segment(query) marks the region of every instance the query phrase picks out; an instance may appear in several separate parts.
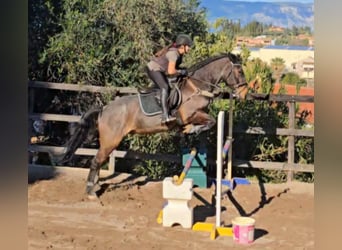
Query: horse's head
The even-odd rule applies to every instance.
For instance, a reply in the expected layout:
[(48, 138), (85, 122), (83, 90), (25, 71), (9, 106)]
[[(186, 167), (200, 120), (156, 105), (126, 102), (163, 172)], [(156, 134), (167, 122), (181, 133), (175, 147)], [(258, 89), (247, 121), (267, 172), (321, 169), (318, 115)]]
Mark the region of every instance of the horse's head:
[(193, 66), (189, 70), (192, 78), (199, 81), (198, 85), (202, 85), (203, 88), (206, 84), (207, 89), (212, 90), (213, 87), (219, 89), (218, 85), (222, 80), (229, 87), (233, 90), (233, 95), (240, 99), (244, 100), (246, 97), (248, 91), (248, 87), (243, 70), (241, 63), (241, 58), (235, 54), (229, 53), (208, 58), (200, 62)]
[[(244, 73), (241, 62), (241, 58), (240, 57), (230, 53), (229, 52), (228, 57), (229, 60), (222, 70), (223, 74), (221, 79), (230, 87), (233, 89), (233, 96), (236, 96), (238, 99), (245, 100), (248, 92), (248, 86)], [(227, 68), (227, 70), (224, 69)]]

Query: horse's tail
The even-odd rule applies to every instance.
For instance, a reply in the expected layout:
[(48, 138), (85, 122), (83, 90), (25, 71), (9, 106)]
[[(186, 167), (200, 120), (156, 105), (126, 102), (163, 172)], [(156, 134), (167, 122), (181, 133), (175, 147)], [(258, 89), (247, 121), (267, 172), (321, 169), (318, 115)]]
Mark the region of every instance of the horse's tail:
[(98, 107), (96, 107), (89, 110), (82, 116), (80, 121), (75, 131), (69, 140), (66, 144), (66, 148), (61, 160), (58, 162), (59, 164), (64, 163), (70, 160), (73, 156), (78, 147), (79, 147), (86, 138), (91, 127), (93, 127), (96, 123), (95, 124), (95, 119), (102, 110), (102, 108)]

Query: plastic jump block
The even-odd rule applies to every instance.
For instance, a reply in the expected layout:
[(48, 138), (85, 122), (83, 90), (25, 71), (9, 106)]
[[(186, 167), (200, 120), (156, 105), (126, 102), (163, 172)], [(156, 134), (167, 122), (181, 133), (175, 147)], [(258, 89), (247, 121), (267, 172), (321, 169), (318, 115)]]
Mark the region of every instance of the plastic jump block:
[[(249, 185), (250, 183), (248, 179), (244, 178), (235, 177), (231, 180), (222, 179), (221, 181), (221, 184), (230, 187), (228, 188), (232, 190), (238, 185)], [(213, 183), (216, 185), (216, 179), (214, 179), (210, 182)]]
[[(195, 156), (197, 152), (198, 151), (194, 148), (193, 148), (190, 154), (191, 154), (191, 159), (188, 159), (188, 160), (180, 176), (174, 176), (173, 178), (173, 182), (177, 185), (181, 185), (183, 182), (189, 169), (191, 165), (191, 163)], [(163, 207), (158, 214), (157, 218), (157, 222), (158, 224), (162, 224), (163, 220), (163, 208), (169, 203), (165, 202), (163, 206)]]
[(189, 202), (192, 198), (193, 192), (192, 188), (193, 186), (193, 180), (189, 178), (185, 178), (182, 184), (178, 185), (174, 183), (172, 178), (168, 177), (163, 180), (163, 198), (167, 200), (167, 204), (159, 214), (158, 218), (162, 217), (162, 222), (164, 227), (170, 227), (175, 224), (180, 224), (184, 228), (191, 228), (193, 223), (193, 209), (189, 206)]
[(210, 234), (210, 239), (214, 240), (215, 239), (219, 236), (233, 236), (232, 228), (226, 227), (215, 227), (215, 225), (211, 223), (198, 222), (194, 224), (192, 228), (193, 231), (198, 231), (209, 232)]

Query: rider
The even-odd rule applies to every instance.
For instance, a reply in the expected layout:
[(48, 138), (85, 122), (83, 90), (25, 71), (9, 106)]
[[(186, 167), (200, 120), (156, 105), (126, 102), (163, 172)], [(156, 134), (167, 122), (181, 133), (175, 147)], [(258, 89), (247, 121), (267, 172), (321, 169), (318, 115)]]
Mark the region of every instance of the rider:
[(182, 63), (183, 55), (189, 52), (190, 48), (193, 43), (191, 39), (187, 34), (181, 34), (177, 36), (175, 43), (163, 49), (153, 57), (147, 65), (147, 73), (151, 80), (161, 88), (162, 123), (162, 124), (167, 123), (176, 119), (175, 117), (170, 116), (167, 103), (167, 99), (169, 94), (170, 86), (169, 84), (175, 82), (179, 76), (187, 76), (187, 71), (183, 68), (178, 67)]

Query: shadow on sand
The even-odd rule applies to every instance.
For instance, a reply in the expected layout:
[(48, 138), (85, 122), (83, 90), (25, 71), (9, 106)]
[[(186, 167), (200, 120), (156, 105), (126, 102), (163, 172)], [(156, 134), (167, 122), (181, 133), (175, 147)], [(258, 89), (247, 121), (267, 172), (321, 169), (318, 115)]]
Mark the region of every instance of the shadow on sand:
[(54, 178), (58, 176), (59, 174), (55, 167), (52, 166), (38, 165), (29, 164), (28, 167), (28, 184), (32, 184), (36, 182), (36, 181), (53, 179)]

